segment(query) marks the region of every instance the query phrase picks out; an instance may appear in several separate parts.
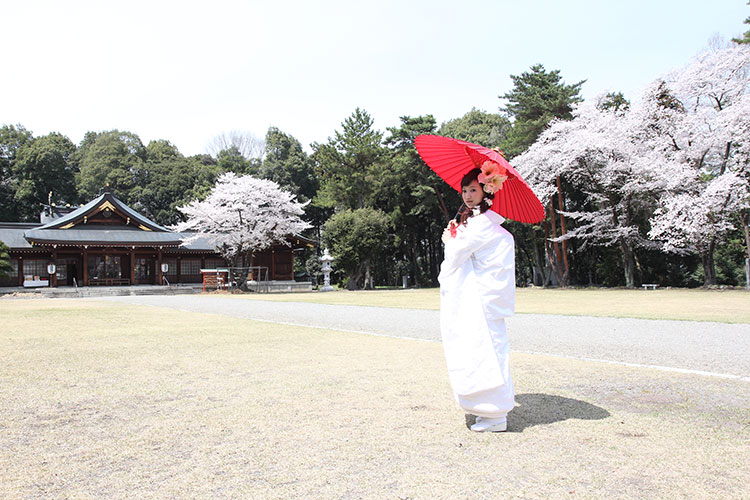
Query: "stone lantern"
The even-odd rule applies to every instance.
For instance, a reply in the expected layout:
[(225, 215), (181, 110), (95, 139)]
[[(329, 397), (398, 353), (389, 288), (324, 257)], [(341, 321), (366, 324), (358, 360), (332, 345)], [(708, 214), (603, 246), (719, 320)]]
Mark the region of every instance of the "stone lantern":
[(326, 248), (323, 255), (319, 259), (321, 262), (321, 269), (323, 273), (324, 279), (324, 285), (320, 291), (322, 292), (333, 291), (334, 289), (330, 283), (330, 274), (332, 270), (331, 263), (334, 259), (329, 253), (327, 248)]

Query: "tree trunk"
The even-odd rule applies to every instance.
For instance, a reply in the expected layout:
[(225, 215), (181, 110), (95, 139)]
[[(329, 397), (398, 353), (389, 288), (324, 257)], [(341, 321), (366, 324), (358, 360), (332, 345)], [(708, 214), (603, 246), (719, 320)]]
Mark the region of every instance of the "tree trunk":
[(373, 289), (372, 283), (371, 264), (369, 259), (365, 263), (365, 274), (363, 286), (362, 288), (366, 290), (370, 290)]
[[(636, 269), (638, 273), (639, 281), (641, 283), (643, 283), (643, 268), (638, 257), (634, 251), (634, 258)], [(658, 280), (664, 282), (662, 281), (664, 280), (660, 279)], [(659, 283), (662, 284), (664, 283)]]
[(448, 213), (446, 205), (440, 192), (437, 188), (433, 188), (436, 194), (437, 199), (438, 203), (440, 209), (443, 214), (445, 221), (445, 225), (449, 222), (452, 217)]
[(747, 215), (743, 214), (741, 218), (745, 237), (746, 248), (745, 263), (745, 277), (746, 281), (745, 288), (750, 290), (750, 230), (748, 226), (750, 222), (750, 214)]
[(235, 254), (230, 256), (225, 256), (225, 258), (229, 264), (229, 275), (230, 287), (233, 283), (238, 289), (241, 285), (239, 277), (238, 271), (241, 267), (242, 261), (242, 254)]
[(437, 283), (437, 279), (439, 274), (439, 268), (444, 257), (442, 241), (439, 236), (433, 235), (428, 229), (427, 236), (427, 241), (429, 241), (431, 249), (429, 263), (429, 272), (430, 280), (433, 284)]
[[(555, 237), (550, 235), (550, 224), (546, 221), (544, 222), (545, 234), (545, 252), (547, 263), (551, 270), (551, 275), (555, 275), (555, 284), (559, 286), (560, 282), (559, 278), (560, 274), (558, 267), (558, 260), (555, 255), (553, 244), (550, 240), (551, 237)], [(544, 286), (548, 285), (548, 279), (545, 279)]]
[[(563, 239), (562, 244), (562, 250), (564, 274), (564, 280), (566, 286), (570, 275), (569, 261), (568, 263), (567, 241)], [(563, 196), (562, 198), (560, 175), (556, 176), (556, 181), (558, 193), (558, 203), (560, 211), (564, 211)], [(566, 232), (565, 219), (564, 215), (560, 213), (561, 232), (561, 236), (565, 236)]]
[(732, 143), (731, 142), (727, 142), (725, 148), (725, 152), (723, 158), (721, 167), (719, 175), (723, 175), (725, 173), (727, 164), (730, 157)]
[(535, 286), (544, 286), (545, 278), (544, 280), (543, 248), (539, 244), (538, 239), (534, 236), (530, 237), (533, 253), (532, 280)]
[[(529, 252), (527, 245), (521, 245), (516, 247), (518, 251), (522, 252), (526, 266), (530, 272), (529, 276), (531, 279), (530, 284), (535, 285), (535, 277), (534, 275), (535, 271), (534, 258)], [(530, 282), (526, 281), (526, 282), (520, 284), (520, 286), (525, 286)], [(520, 260), (516, 259), (516, 268), (519, 268), (518, 261)], [(517, 279), (517, 285), (520, 283)]]
[(704, 285), (705, 287), (717, 285), (714, 259), (715, 239), (712, 239), (707, 250), (701, 253), (701, 258), (704, 274)]
[(634, 288), (635, 265), (634, 252), (632, 246), (625, 241), (621, 241), (620, 245), (621, 245), (623, 261), (623, 267), (626, 286), (628, 288)]
[[(248, 269), (252, 262), (253, 252), (248, 251), (244, 257), (240, 262), (241, 266), (236, 272), (236, 279), (239, 287), (244, 293), (249, 291), (247, 283), (248, 279)], [(246, 262), (248, 265), (244, 266)]]
[[(565, 288), (567, 285), (567, 276), (565, 271), (562, 267), (563, 258), (562, 257), (559, 243), (555, 241), (551, 241), (553, 252), (548, 252), (548, 258), (556, 277), (559, 286)], [(549, 206), (551, 233), (551, 238), (557, 238), (555, 212), (552, 198), (550, 198)]]
[(417, 240), (416, 235), (412, 232), (409, 237), (410, 237), (410, 245), (412, 265), (412, 269), (411, 271), (414, 282), (414, 286), (419, 289), (420, 285), (419, 278), (418, 257)]
[(358, 283), (362, 276), (362, 270), (361, 268), (356, 271), (350, 274), (348, 281), (346, 286), (347, 290), (360, 290)]

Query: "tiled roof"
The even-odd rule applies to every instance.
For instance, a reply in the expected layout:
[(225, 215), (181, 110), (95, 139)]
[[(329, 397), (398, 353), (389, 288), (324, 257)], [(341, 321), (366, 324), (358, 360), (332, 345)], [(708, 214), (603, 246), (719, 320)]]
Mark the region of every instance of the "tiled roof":
[(35, 243), (50, 244), (104, 244), (135, 245), (139, 246), (178, 245), (182, 242), (180, 233), (166, 232), (144, 231), (135, 228), (129, 229), (118, 227), (114, 229), (97, 228), (75, 229), (47, 229), (43, 227), (26, 230), (24, 236)]
[(42, 226), (42, 229), (58, 229), (76, 221), (93, 212), (103, 203), (108, 202), (131, 218), (136, 225), (141, 224), (153, 231), (169, 232), (169, 229), (157, 224), (141, 214), (134, 210), (110, 193), (105, 193), (86, 204), (64, 216), (56, 219)]
[(31, 248), (31, 244), (24, 238), (24, 232), (30, 228), (37, 227), (40, 225), (38, 224), (12, 223), (0, 223), (0, 241), (1, 241), (11, 248)]

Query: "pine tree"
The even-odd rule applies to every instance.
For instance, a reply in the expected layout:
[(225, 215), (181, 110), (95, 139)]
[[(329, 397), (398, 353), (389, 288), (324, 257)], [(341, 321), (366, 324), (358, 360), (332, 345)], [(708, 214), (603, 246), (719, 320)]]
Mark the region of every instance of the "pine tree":
[(530, 72), (525, 72), (520, 76), (511, 75), (514, 85), (513, 90), (499, 97), (509, 102), (502, 110), (515, 121), (502, 147), (507, 157), (511, 158), (521, 153), (533, 144), (551, 120), (555, 118), (570, 119), (572, 115), (573, 105), (583, 100), (579, 94), (581, 87), (585, 80), (572, 85), (565, 85), (558, 69), (548, 73), (542, 64), (533, 65)]
[(351, 116), (344, 120), (341, 132), (336, 131), (334, 136), (325, 144), (312, 143), (313, 157), (321, 184), (316, 205), (355, 209), (372, 205), (368, 197), (371, 190), (369, 186), (373, 179), (373, 168), (381, 159), (385, 152), (382, 143), (382, 133), (373, 129), (373, 120), (367, 112), (357, 108)]
[[(742, 38), (733, 38), (732, 41), (738, 44), (746, 44), (750, 43), (750, 30), (749, 30), (744, 33), (744, 34)], [(750, 17), (749, 17), (745, 19), (744, 24), (746, 24), (750, 25)], [(748, 5), (750, 5), (750, 1), (748, 1)]]

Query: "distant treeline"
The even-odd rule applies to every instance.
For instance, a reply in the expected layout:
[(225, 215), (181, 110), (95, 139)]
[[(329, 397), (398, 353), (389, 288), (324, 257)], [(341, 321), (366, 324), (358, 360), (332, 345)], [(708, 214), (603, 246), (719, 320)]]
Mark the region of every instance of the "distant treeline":
[[(438, 125), (432, 115), (402, 117), (400, 124), (383, 132), (373, 129), (373, 120), (367, 112), (357, 108), (323, 144), (313, 143), (308, 155), (296, 138), (272, 126), (262, 140), (241, 133), (217, 138), (212, 153), (185, 157), (168, 140), (156, 140), (144, 145), (135, 133), (124, 131), (89, 132), (78, 146), (59, 133), (36, 137), (19, 124), (0, 127), (0, 221), (37, 221), (43, 203), (77, 204), (91, 200), (107, 185), (118, 197), (159, 224), (170, 225), (182, 221), (178, 207), (206, 196), (221, 173), (228, 172), (271, 179), (307, 202), (306, 218), (313, 226), (308, 236), (334, 248), (340, 259), (358, 259), (362, 273), (340, 273), (336, 277), (350, 287), (400, 286), (405, 275), (410, 286), (435, 286), (442, 255), (441, 232), (460, 205), (460, 197), (425, 166), (414, 149), (414, 138), (421, 134), (438, 134), (503, 149), (512, 164), (517, 156), (530, 150), (553, 120), (576, 122), (582, 82), (565, 85), (559, 72), (536, 65), (520, 76), (512, 76), (514, 89), (500, 97), (504, 105), (497, 114), (472, 109), (463, 116)], [(632, 259), (624, 259), (621, 239), (591, 238), (583, 229), (589, 219), (574, 214), (599, 211), (604, 202), (591, 194), (591, 186), (579, 181), (580, 170), (562, 168), (556, 176), (547, 162), (544, 175), (525, 159), (522, 173), (542, 184), (532, 185), (548, 207), (548, 218), (538, 225), (524, 225), (510, 221), (505, 224), (517, 240), (517, 285), (566, 285), (637, 286), (641, 283), (656, 283), (666, 286), (698, 286), (706, 284), (744, 285), (745, 238), (741, 222), (747, 213), (747, 199), (734, 213), (726, 215), (728, 226), (715, 238), (712, 256), (715, 275), (708, 281), (700, 253), (672, 252), (659, 239), (642, 238), (642, 243), (628, 246)], [(659, 201), (641, 205), (631, 221), (641, 235), (647, 235)], [(598, 98), (597, 108), (625, 115), (631, 104), (618, 92)], [(317, 256), (313, 251), (298, 261), (298, 270), (317, 275)], [(577, 165), (587, 158), (591, 169), (607, 164), (606, 152), (598, 161), (581, 150)], [(732, 165), (748, 164), (742, 149), (731, 145)], [(654, 105), (674, 109), (680, 96), (671, 94)], [(675, 114), (665, 114), (652, 123), (655, 128), (666, 126)], [(560, 233), (561, 211), (567, 214), (567, 235)], [(607, 196), (628, 196), (623, 189)], [(712, 177), (708, 167), (701, 174)], [(356, 232), (367, 226), (366, 234)]]

